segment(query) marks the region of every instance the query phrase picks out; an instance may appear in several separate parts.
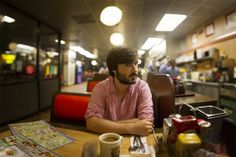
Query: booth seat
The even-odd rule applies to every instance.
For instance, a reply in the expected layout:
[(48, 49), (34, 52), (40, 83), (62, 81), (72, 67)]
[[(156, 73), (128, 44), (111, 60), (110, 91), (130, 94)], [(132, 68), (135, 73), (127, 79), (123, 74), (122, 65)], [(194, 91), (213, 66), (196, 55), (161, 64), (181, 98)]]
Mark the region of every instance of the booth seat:
[(84, 116), (86, 112), (90, 96), (90, 93), (69, 93), (62, 92), (55, 94), (55, 95), (53, 99), (51, 114), (51, 121), (54, 122), (64, 123), (69, 124), (73, 124), (83, 126), (85, 126), (85, 120)]

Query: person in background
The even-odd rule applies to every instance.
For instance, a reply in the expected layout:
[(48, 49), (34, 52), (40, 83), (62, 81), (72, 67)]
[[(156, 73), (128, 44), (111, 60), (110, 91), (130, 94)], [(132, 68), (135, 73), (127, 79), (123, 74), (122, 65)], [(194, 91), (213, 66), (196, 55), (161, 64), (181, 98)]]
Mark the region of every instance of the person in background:
[(106, 65), (106, 63), (102, 63), (102, 65), (99, 70), (98, 73), (101, 74), (107, 74), (108, 73), (108, 69)]
[(169, 66), (166, 71), (167, 75), (168, 73), (174, 80), (179, 74), (179, 69), (180, 68), (176, 67), (175, 61), (174, 60), (170, 60), (169, 62)]
[(159, 68), (159, 73), (162, 74), (166, 74), (167, 73), (167, 69), (169, 65), (169, 59), (170, 58), (166, 57), (162, 60), (160, 67)]
[(129, 48), (123, 47), (117, 47), (110, 50), (108, 54), (107, 60), (107, 64), (109, 71), (110, 77), (98, 83), (95, 87), (92, 93), (85, 116), (86, 122), (86, 126), (88, 130), (99, 133), (110, 132), (115, 132), (119, 134), (126, 134), (147, 135), (152, 132), (153, 122), (153, 105), (151, 93), (148, 84), (144, 81), (138, 78), (138, 55), (137, 51)]

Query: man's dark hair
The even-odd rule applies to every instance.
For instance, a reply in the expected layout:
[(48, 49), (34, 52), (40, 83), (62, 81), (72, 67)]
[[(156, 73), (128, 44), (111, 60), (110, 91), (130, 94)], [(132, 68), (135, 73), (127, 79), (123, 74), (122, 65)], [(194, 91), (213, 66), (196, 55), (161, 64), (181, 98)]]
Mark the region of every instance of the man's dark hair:
[(120, 64), (130, 64), (134, 62), (138, 59), (138, 55), (136, 50), (130, 48), (124, 47), (116, 47), (114, 48), (113, 48), (109, 51), (106, 62), (107, 62), (107, 66), (109, 70), (110, 75), (113, 77), (114, 77), (114, 75), (113, 71), (116, 70), (117, 70), (117, 65)]

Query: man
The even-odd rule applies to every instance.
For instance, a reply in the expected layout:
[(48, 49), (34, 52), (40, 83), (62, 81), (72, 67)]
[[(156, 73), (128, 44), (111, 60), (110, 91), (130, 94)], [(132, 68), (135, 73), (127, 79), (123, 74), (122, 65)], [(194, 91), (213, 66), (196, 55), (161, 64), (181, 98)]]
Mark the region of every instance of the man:
[(177, 79), (176, 78), (179, 74), (179, 69), (180, 68), (176, 67), (176, 65), (174, 60), (170, 60), (169, 63), (170, 66), (168, 67), (166, 73), (170, 75), (173, 79)]
[(167, 55), (162, 61), (160, 66), (159, 69), (159, 73), (162, 74), (166, 74), (167, 73), (167, 69), (169, 65), (169, 63), (168, 62), (169, 58)]
[(107, 65), (111, 76), (105, 80), (97, 84), (92, 93), (86, 114), (85, 114), (87, 129), (91, 131), (100, 133), (109, 132), (115, 132), (121, 134), (126, 134), (147, 135), (152, 132), (153, 122), (153, 105), (150, 90), (148, 84), (138, 78), (138, 56), (137, 52), (131, 49), (123, 47), (118, 47), (112, 49), (109, 53), (107, 59)]

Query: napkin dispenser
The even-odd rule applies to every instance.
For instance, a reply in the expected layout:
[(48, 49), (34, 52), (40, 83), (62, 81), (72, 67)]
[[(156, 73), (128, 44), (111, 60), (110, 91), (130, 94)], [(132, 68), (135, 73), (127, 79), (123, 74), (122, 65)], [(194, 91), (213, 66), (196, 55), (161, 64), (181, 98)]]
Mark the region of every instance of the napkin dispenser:
[(163, 123), (163, 143), (165, 143), (166, 145), (169, 136), (171, 132), (172, 128), (172, 118), (164, 118)]

